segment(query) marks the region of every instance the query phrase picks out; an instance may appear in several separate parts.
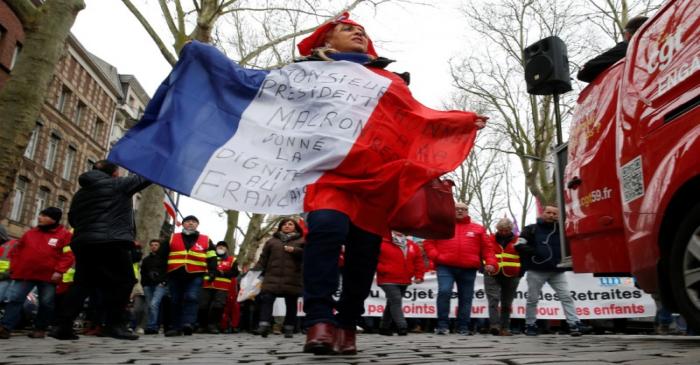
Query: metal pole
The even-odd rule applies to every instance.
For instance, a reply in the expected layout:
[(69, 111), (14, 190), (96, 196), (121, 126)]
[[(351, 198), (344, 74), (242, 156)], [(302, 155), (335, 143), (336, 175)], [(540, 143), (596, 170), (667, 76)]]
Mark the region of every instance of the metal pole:
[(559, 95), (560, 94), (557, 93), (553, 94), (553, 99), (555, 111), (555, 118), (557, 137), (557, 147), (561, 146), (563, 143), (563, 139), (561, 123), (561, 115), (559, 105)]

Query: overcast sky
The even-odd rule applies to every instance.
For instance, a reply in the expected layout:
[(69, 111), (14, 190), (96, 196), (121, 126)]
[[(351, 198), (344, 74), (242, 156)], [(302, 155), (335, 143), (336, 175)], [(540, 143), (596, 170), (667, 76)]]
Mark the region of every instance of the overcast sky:
[[(435, 7), (421, 7), (408, 9), (392, 6), (381, 6), (376, 14), (368, 8), (359, 9), (350, 15), (364, 26), (375, 43), (380, 55), (397, 60), (390, 68), (395, 71), (411, 71), (411, 89), (417, 99), (430, 107), (440, 109), (441, 102), (448, 97), (451, 89), (448, 64), (448, 59), (459, 51), (476, 46), (474, 42), (465, 42), (459, 35), (464, 34), (465, 22), (456, 9), (459, 1), (439, 1)], [(121, 74), (134, 74), (150, 96), (166, 76), (171, 68), (140, 24), (119, 0), (86, 0), (87, 8), (80, 12), (72, 31), (87, 50), (115, 66)], [(184, 215), (193, 214), (198, 216), (201, 222), (200, 231), (209, 235), (215, 240), (223, 239), (226, 228), (225, 217), (217, 215), (219, 208), (208, 204), (183, 197), (180, 208)], [(164, 22), (157, 11), (146, 14), (161, 35), (167, 34)], [(136, 0), (135, 4), (143, 4), (144, 0)], [(144, 2), (153, 5), (155, 1)]]

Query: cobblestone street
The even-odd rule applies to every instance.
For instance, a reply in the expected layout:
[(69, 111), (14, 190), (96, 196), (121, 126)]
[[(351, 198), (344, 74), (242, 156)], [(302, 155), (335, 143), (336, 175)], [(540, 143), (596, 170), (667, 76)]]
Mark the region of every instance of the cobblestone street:
[(11, 339), (0, 342), (0, 364), (232, 364), (306, 364), (310, 363), (339, 364), (431, 364), (450, 363), (492, 365), (558, 364), (618, 364), (641, 365), (674, 364), (700, 364), (700, 337), (623, 335), (591, 335), (576, 338), (562, 335), (496, 337), (480, 335), (466, 337), (454, 335), (440, 336), (429, 334), (414, 334), (404, 337), (389, 337), (370, 334), (358, 335), (359, 354), (355, 356), (315, 356), (301, 353), (302, 334), (286, 341), (282, 336), (272, 335), (266, 339), (248, 334), (220, 335), (195, 335), (191, 337), (166, 338), (161, 335), (143, 337), (137, 342), (83, 336), (80, 340), (63, 342), (53, 339), (33, 340), (18, 334)]

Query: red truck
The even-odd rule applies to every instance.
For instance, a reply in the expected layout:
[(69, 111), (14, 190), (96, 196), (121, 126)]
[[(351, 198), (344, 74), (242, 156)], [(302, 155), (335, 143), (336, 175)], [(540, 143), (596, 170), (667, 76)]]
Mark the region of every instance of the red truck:
[(643, 290), (659, 295), (665, 307), (681, 313), (693, 328), (700, 329), (700, 1), (677, 0), (668, 2), (638, 30), (629, 45), (626, 57), (600, 75), (582, 91), (578, 99), (568, 145), (561, 156), (566, 156), (566, 165), (560, 187), (563, 191), (565, 239), (574, 271), (609, 276), (632, 275)]

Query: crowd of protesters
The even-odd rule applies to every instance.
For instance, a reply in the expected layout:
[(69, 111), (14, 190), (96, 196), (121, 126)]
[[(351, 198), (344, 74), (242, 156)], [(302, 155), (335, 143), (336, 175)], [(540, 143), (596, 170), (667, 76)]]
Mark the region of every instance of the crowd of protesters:
[[(70, 231), (60, 223), (63, 212), (53, 206), (39, 212), (36, 226), (14, 241), (0, 228), (0, 300), (5, 310), (0, 323), (0, 338), (7, 339), (18, 326), (31, 324), (29, 338), (42, 338), (48, 335), (60, 339), (78, 339), (73, 327), (76, 317), (83, 311), (84, 333), (133, 340), (140, 334), (174, 336), (210, 333), (248, 331), (265, 337), (274, 332), (290, 337), (296, 332), (305, 329), (297, 318), (298, 300), (303, 292), (302, 268), (305, 246), (305, 228), (295, 219), (283, 217), (262, 248), (259, 258), (250, 270), (239, 265), (227, 242), (213, 243), (208, 236), (198, 231), (199, 219), (191, 215), (183, 218), (182, 231), (163, 241), (154, 238), (147, 245), (148, 254), (142, 258), (141, 245), (135, 242), (131, 196), (149, 184), (139, 177), (120, 177), (117, 166), (101, 160), (94, 169), (81, 176), (81, 189), (75, 196), (69, 213)], [(527, 226), (518, 235), (511, 220), (504, 218), (496, 223), (493, 235), (469, 217), (467, 205), (459, 202), (455, 205), (456, 229), (453, 239), (417, 241), (395, 231), (382, 240), (376, 268), (376, 283), (385, 292), (386, 302), (380, 324), (375, 328), (364, 320), (356, 325), (388, 336), (433, 329), (437, 335), (473, 335), (475, 330), (502, 336), (512, 336), (510, 310), (520, 280), (527, 270), (528, 295), (524, 334), (536, 335), (547, 328), (537, 328), (537, 304), (543, 284), (547, 283), (556, 291), (564, 309), (569, 334), (577, 337), (590, 329), (579, 321), (563, 270), (557, 266), (561, 260), (556, 207), (546, 206), (535, 224)], [(437, 318), (427, 322), (404, 317), (401, 301), (410, 285), (422, 282), (426, 271), (437, 274)], [(475, 278), (480, 270), (484, 275), (484, 287), (488, 302), (488, 324), (470, 318)], [(261, 291), (254, 300), (238, 303), (239, 278), (247, 272), (258, 272), (262, 278)], [(286, 309), (284, 320), (275, 327), (272, 306), (277, 298), (283, 298)], [(31, 322), (27, 321), (26, 298), (32, 291), (36, 292), (38, 307)], [(660, 333), (669, 333), (670, 316), (660, 307)], [(450, 303), (455, 285), (457, 290), (457, 319), (449, 320)], [(115, 209), (112, 199), (121, 199)], [(89, 215), (74, 209), (88, 209)], [(341, 253), (340, 266), (345, 264)]]

